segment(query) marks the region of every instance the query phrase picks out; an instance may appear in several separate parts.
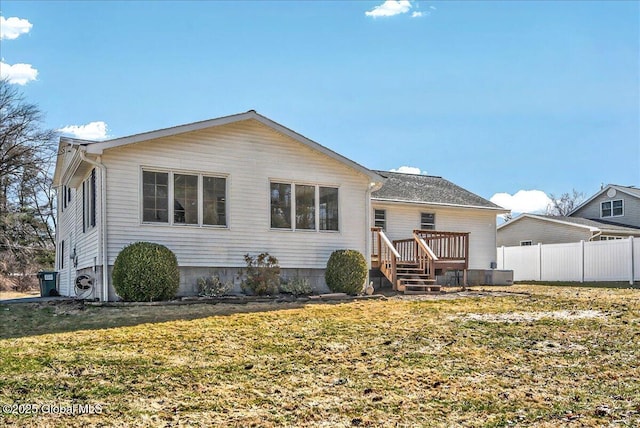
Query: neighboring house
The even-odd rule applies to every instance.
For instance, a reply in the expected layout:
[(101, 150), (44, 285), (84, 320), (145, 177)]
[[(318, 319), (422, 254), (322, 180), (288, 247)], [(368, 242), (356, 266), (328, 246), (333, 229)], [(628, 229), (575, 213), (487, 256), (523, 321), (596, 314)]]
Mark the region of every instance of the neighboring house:
[(530, 214), (522, 214), (514, 219), (500, 225), (497, 230), (497, 246), (525, 246), (541, 244), (552, 244), (611, 239), (624, 239), (630, 236), (640, 236), (640, 228), (628, 227), (601, 221), (575, 217), (538, 215)]
[(610, 184), (605, 186), (598, 192), (575, 209), (568, 215), (571, 217), (583, 218), (639, 228), (640, 228), (640, 189), (632, 186), (623, 186)]
[(554, 216), (523, 214), (499, 226), (497, 232), (498, 246), (510, 246), (563, 243), (615, 239), (624, 239), (630, 236), (640, 236), (640, 190), (634, 187), (614, 185), (610, 184), (606, 186), (571, 212), (568, 216)]
[[(89, 275), (94, 281), (93, 297), (103, 300), (117, 299), (109, 275), (117, 256), (126, 245), (140, 240), (164, 244), (176, 254), (181, 274), (180, 295), (195, 294), (197, 278), (214, 272), (224, 280), (233, 280), (244, 265), (243, 254), (267, 252), (278, 258), (284, 276), (303, 276), (309, 278), (316, 291), (325, 291), (324, 268), (331, 253), (337, 249), (355, 249), (365, 255), (373, 253), (384, 233), (371, 233), (371, 227), (380, 222), (379, 213), (384, 212), (385, 229), (392, 238), (410, 238), (417, 249), (425, 238), (439, 255), (454, 248), (462, 259), (450, 260), (453, 266), (488, 269), (495, 260), (495, 215), (507, 211), (438, 177), (420, 176), (372, 171), (253, 111), (100, 142), (61, 137), (54, 179), (58, 194), (58, 207), (56, 264), (61, 295), (76, 295), (74, 284), (79, 275)], [(413, 238), (414, 229), (434, 230), (442, 235)]]

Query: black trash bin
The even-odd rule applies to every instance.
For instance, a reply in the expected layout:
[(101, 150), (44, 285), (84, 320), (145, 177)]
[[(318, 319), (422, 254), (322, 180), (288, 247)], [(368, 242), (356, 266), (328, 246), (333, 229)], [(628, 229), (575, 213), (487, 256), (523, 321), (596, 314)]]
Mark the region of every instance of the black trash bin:
[(57, 272), (53, 271), (42, 271), (37, 274), (40, 285), (40, 293), (41, 297), (46, 297), (58, 295), (57, 288)]

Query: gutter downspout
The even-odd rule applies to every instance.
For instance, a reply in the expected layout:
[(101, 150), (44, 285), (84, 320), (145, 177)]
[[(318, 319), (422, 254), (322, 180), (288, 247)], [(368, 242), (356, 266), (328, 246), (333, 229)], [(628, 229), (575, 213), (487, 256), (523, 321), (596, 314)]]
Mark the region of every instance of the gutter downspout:
[(101, 206), (100, 215), (100, 225), (101, 229), (100, 234), (102, 262), (102, 301), (108, 301), (108, 280), (109, 282), (108, 267), (107, 240), (106, 207), (106, 179), (107, 173), (106, 166), (101, 163), (101, 156), (98, 156), (97, 161), (92, 160), (86, 157), (86, 147), (79, 147), (80, 158), (88, 163), (97, 167), (100, 171)]
[(589, 238), (589, 242), (594, 241), (595, 238), (599, 237), (602, 233), (602, 231), (598, 231)]

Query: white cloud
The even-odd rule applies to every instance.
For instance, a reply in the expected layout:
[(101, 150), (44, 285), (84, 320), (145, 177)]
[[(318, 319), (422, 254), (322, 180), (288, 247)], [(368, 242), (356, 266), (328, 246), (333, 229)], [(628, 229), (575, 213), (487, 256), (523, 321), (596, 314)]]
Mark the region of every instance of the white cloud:
[(39, 72), (29, 64), (20, 63), (12, 65), (2, 62), (0, 62), (0, 78), (4, 79), (6, 78), (10, 83), (15, 84), (24, 85), (30, 81), (35, 80)]
[(506, 193), (497, 193), (492, 196), (490, 201), (498, 205), (510, 210), (515, 213), (544, 213), (551, 202), (551, 200), (546, 193), (540, 190), (520, 190), (513, 195)]
[(364, 12), (366, 16), (370, 16), (375, 18), (380, 17), (386, 17), (393, 16), (406, 13), (410, 10), (412, 6), (410, 0), (386, 0), (384, 3), (375, 7), (372, 10)]
[(421, 169), (417, 167), (407, 166), (402, 166), (397, 169), (393, 169), (389, 170), (392, 172), (396, 172), (410, 174), (414, 174), (418, 175), (422, 174), (426, 174), (426, 171), (421, 171)]
[(85, 125), (69, 125), (59, 129), (57, 131), (61, 133), (70, 135), (76, 138), (92, 140), (100, 140), (108, 138), (107, 131), (107, 124), (103, 121), (95, 121), (97, 122), (92, 122)]
[(27, 19), (22, 19), (15, 17), (11, 17), (7, 19), (0, 15), (0, 39), (6, 39), (10, 40), (18, 38), (21, 34), (25, 34), (29, 32), (33, 26)]
[(422, 12), (414, 11), (411, 16), (412, 18), (421, 17), (423, 16), (423, 13)]

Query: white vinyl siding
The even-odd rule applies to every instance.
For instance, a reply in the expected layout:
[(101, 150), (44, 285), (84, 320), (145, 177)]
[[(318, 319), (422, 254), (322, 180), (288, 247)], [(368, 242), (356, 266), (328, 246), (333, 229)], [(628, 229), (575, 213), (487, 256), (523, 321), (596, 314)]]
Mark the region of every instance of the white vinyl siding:
[[(459, 208), (429, 208), (429, 212), (433, 212), (438, 220), (437, 230), (441, 231), (464, 232), (469, 232), (469, 269), (489, 269), (491, 262), (495, 262), (496, 226), (496, 215), (494, 211), (486, 210)], [(384, 210), (386, 215), (386, 233), (390, 240), (395, 240), (411, 238), (413, 230), (421, 228), (421, 213), (426, 211), (424, 206), (407, 204), (396, 204), (381, 202), (373, 200), (372, 205), (374, 212)]]
[[(100, 264), (99, 233), (99, 215), (101, 208), (100, 190), (101, 186), (99, 170), (95, 169), (92, 176), (92, 170), (88, 170), (86, 175), (79, 180), (77, 188), (62, 186), (57, 190), (62, 193), (61, 197), (67, 201), (67, 207), (63, 210), (59, 205), (58, 212), (56, 238), (57, 243), (56, 264), (58, 275), (59, 293), (64, 296), (74, 296), (73, 284), (77, 270), (93, 268)], [(88, 200), (83, 197), (83, 184), (86, 189), (87, 184), (94, 192)], [(61, 254), (60, 246), (63, 239), (65, 243), (64, 255)], [(75, 263), (70, 258), (71, 253), (76, 255)], [(100, 278), (96, 278), (96, 284), (99, 284)], [(86, 202), (90, 202), (87, 207)]]
[[(282, 268), (325, 268), (331, 252), (337, 249), (351, 248), (366, 254), (367, 225), (365, 224), (369, 178), (348, 166), (314, 150), (255, 121), (245, 121), (236, 123), (106, 150), (102, 157), (108, 172), (108, 191), (107, 198), (109, 265), (113, 263), (120, 250), (130, 242), (149, 241), (165, 245), (175, 253), (181, 266), (208, 267), (244, 267), (243, 255), (249, 252), (268, 252), (278, 258)], [(196, 173), (203, 176), (222, 173), (226, 178), (226, 228), (207, 228), (185, 225), (178, 227), (144, 223), (141, 216), (131, 215), (133, 207), (141, 207), (142, 170), (148, 169), (159, 171), (172, 171), (187, 174)], [(340, 231), (335, 233), (293, 233), (271, 229), (271, 183), (294, 183), (302, 181), (317, 186), (339, 188), (338, 197)]]

